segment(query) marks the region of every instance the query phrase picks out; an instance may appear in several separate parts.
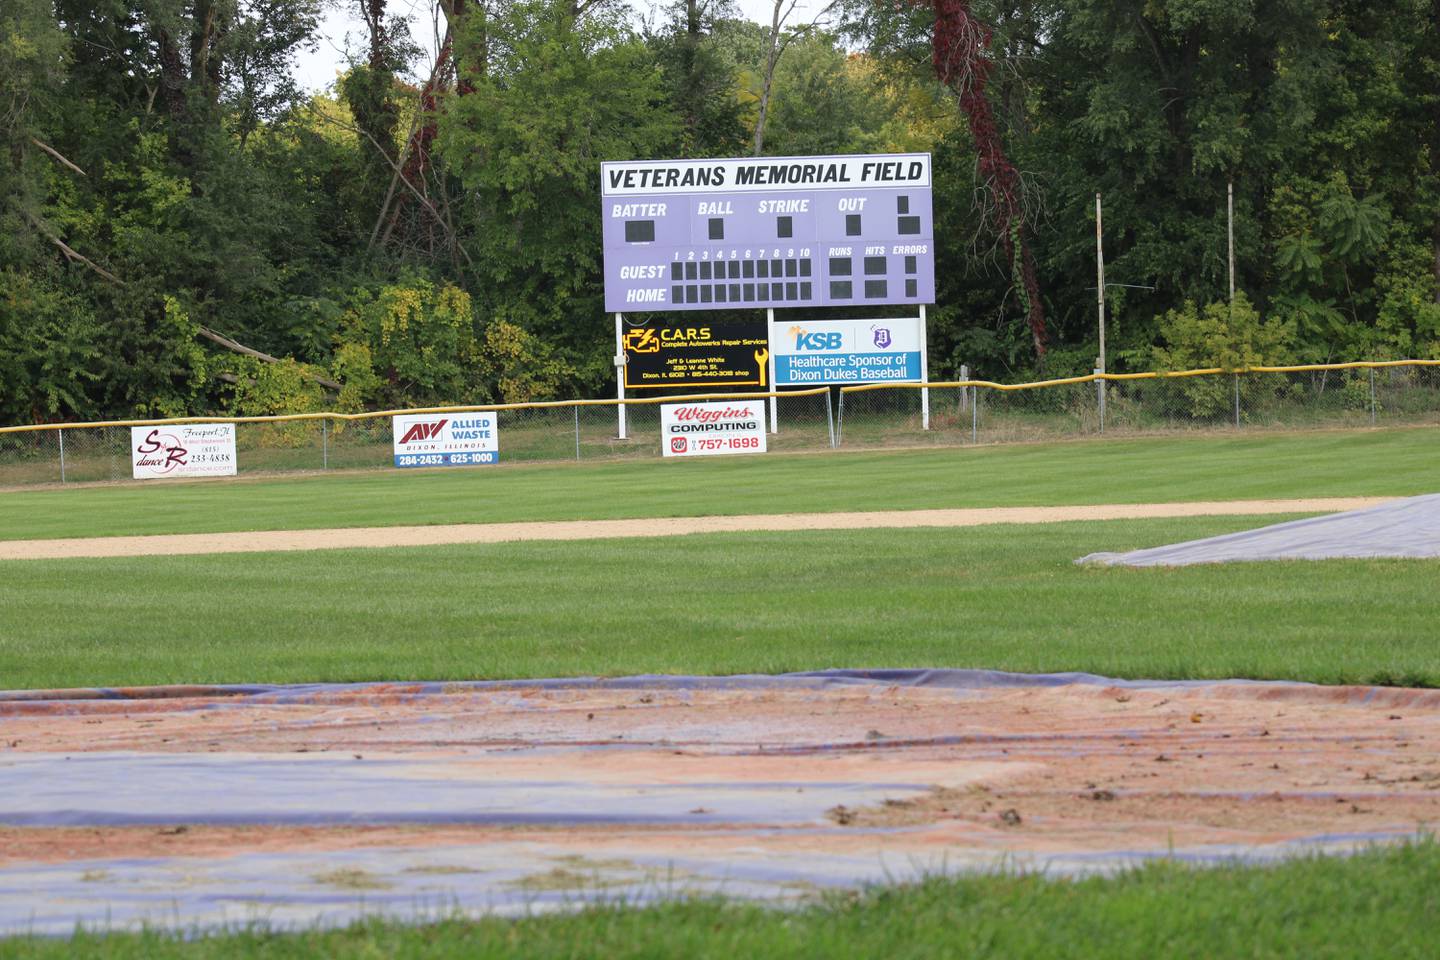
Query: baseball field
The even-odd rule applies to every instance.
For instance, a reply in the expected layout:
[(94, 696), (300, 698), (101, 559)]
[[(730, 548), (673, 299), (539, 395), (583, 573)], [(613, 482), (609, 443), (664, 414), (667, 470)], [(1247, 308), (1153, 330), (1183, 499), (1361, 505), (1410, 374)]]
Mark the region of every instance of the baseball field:
[[(1429, 955), (1440, 920), (1440, 855), (1426, 833), (1440, 803), (1440, 633), (1434, 625), (1440, 560), (1327, 560), (1140, 570), (1075, 565), (1083, 554), (1155, 546), (1436, 491), (1440, 460), (1433, 429), (1397, 429), (633, 462), (23, 489), (0, 492), (0, 691), (0, 768), (30, 783), (82, 758), (106, 759), (67, 787), (118, 797), (138, 778), (173, 777), (177, 797), (211, 774), (260, 803), (279, 802), (223, 766), (289, 756), (416, 765), (388, 786), (326, 771), (314, 789), (415, 793), (414, 783), (522, 785), (516, 806), (564, 802), (553, 817), (466, 819), (470, 798), (394, 810), (378, 825), (353, 812), (208, 816), (203, 790), (189, 807), (135, 795), (146, 816), (12, 818), (0, 828), (10, 898), (38, 918), (28, 927), (12, 905), (0, 955), (205, 956), (918, 956), (953, 951), (983, 956), (1358, 955), (1383, 942), (1389, 955)], [(307, 886), (281, 904), (247, 893), (218, 929), (176, 906), (56, 939), (66, 903), (126, 896), (130, 864), (174, 863), (197, 875), (263, 855), (271, 872), (300, 871)], [(897, 673), (891, 683), (852, 674), (842, 686), (783, 686), (770, 675), (842, 669), (1095, 674), (1081, 682)], [(438, 881), (419, 895), (398, 874), (460, 881), (501, 869), (447, 850), (515, 850), (529, 865), (473, 899)], [(673, 788), (698, 825), (605, 814)], [(780, 875), (775, 864), (844, 855), (844, 885)], [(777, 785), (817, 798), (815, 811), (786, 808)], [(480, 916), (497, 889), (515, 892), (507, 916)], [(349, 913), (284, 913), (310, 895)], [(763, 675), (751, 687), (709, 683), (729, 675)], [(724, 807), (740, 782), (752, 791), (732, 815)], [(565, 685), (525, 685), (534, 678), (599, 678)], [(1297, 683), (1190, 685), (1236, 679)]]

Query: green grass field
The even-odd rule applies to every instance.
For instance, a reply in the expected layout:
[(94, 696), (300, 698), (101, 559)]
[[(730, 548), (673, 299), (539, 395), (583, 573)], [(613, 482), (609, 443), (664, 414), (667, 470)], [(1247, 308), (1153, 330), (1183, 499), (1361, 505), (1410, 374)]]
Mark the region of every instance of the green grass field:
[(137, 484), (0, 491), (0, 539), (419, 524), (1026, 505), (1162, 502), (1221, 499), (1415, 495), (1440, 490), (1440, 445), (1430, 428), (1252, 436), (1209, 436), (902, 451), (719, 458), (697, 461), (632, 461), (584, 464), (313, 475), (281, 479)]
[[(1286, 518), (1215, 517), (944, 529), (695, 535), (688, 537), (215, 556), (0, 562), (0, 687), (614, 674), (770, 672), (831, 667), (955, 666), (1164, 678), (1247, 677), (1440, 685), (1433, 601), (1440, 561), (1327, 561), (1148, 570), (1076, 567), (1075, 557), (1234, 531)], [(0, 539), (343, 526), (1011, 505), (1041, 505), (1428, 493), (1440, 486), (1440, 450), (1430, 429), (1358, 433), (1217, 437), (729, 459), (692, 463), (640, 462), (0, 492)], [(513, 921), (453, 921), (420, 927), (372, 922), (349, 930), (282, 935), (261, 931), (197, 938), (146, 935), (0, 941), (0, 956), (202, 957), (399, 956), (611, 957), (1252, 956), (1431, 956), (1440, 924), (1440, 850), (1430, 843), (1347, 858), (1196, 872), (1172, 865), (1078, 882), (977, 876), (885, 889), (790, 913), (714, 900)]]
[(372, 921), (343, 930), (280, 935), (261, 930), (198, 939), (156, 934), (82, 936), (74, 941), (17, 940), (0, 943), (0, 955), (21, 960), (82, 956), (132, 960), (193, 960), (231, 958), (266, 960), (319, 957), (548, 958), (813, 958), (887, 958), (1143, 958), (1274, 957), (1278, 958), (1433, 957), (1440, 923), (1440, 849), (1428, 842), (1340, 859), (1305, 859), (1265, 868), (1222, 867), (1201, 871), (1162, 863), (1114, 877), (1067, 881), (1008, 876), (933, 879), (910, 887), (883, 888), (791, 912), (713, 900), (679, 902), (637, 909), (608, 905), (569, 915), (509, 920), (449, 921), (420, 928)]
[(772, 672), (833, 667), (983, 667), (1027, 671), (1082, 670), (1127, 677), (1269, 677), (1319, 681), (1440, 683), (1440, 650), (1434, 642), (1434, 591), (1440, 560), (1297, 562), (1141, 570), (1076, 566), (1072, 560), (1094, 550), (1119, 550), (1238, 530), (1279, 519), (1226, 517), (970, 528), (699, 535), (670, 538), (255, 554), (10, 562), (0, 567), (0, 673), (6, 687), (222, 682), (480, 678), (603, 674)]

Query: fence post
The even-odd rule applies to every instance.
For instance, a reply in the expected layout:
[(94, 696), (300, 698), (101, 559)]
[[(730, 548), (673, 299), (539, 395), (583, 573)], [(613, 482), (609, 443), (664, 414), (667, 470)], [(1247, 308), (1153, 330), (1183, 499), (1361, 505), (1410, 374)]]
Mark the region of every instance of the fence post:
[(833, 450), (837, 445), (837, 440), (834, 417), (834, 406), (832, 400), (830, 389), (827, 387), (825, 394), (826, 412), (826, 418), (829, 431), (829, 438), (830, 446)]
[(328, 418), (322, 418), (322, 470), (328, 470)]
[(973, 394), (971, 402), (972, 422), (972, 444), (978, 443), (978, 418), (979, 396), (978, 390)]
[(1372, 366), (1369, 370), (1370, 406), (1370, 421), (1372, 428), (1376, 422), (1376, 403), (1375, 380), (1375, 370)]
[(581, 460), (581, 446), (580, 433), (579, 412), (580, 406), (577, 404), (573, 408), (574, 416), (575, 457), (577, 461)]
[(931, 429), (928, 357), (927, 308), (922, 302), (919, 306), (920, 344), (920, 358), (922, 382), (927, 385), (921, 387), (921, 399), (922, 429), (927, 432)]
[(1103, 435), (1105, 426), (1106, 408), (1106, 390), (1105, 392), (1106, 381), (1102, 378), (1103, 370), (1098, 366), (1092, 371), (1096, 377), (1097, 397), (1099, 420), (1099, 433)]
[[(839, 399), (835, 422), (834, 445), (837, 449), (843, 442), (843, 424), (845, 404), (845, 393), (842, 386), (839, 390)], [(829, 392), (827, 387), (827, 400), (828, 402)]]
[[(967, 387), (963, 387), (959, 390), (961, 399), (960, 409), (963, 411), (968, 408), (970, 401), (970, 393), (973, 388)], [(970, 378), (970, 373), (968, 365), (961, 364), (959, 371), (959, 376), (961, 381), (968, 381)]]
[(1240, 428), (1240, 377), (1238, 372), (1233, 374), (1234, 384), (1234, 424), (1237, 429)]
[(66, 481), (66, 475), (65, 452), (63, 428), (57, 429), (59, 453), (60, 479), (63, 485)]
[(625, 396), (625, 373), (626, 357), (624, 350), (622, 325), (624, 316), (620, 313), (615, 313), (615, 345), (616, 353), (614, 359), (617, 381), (617, 440), (628, 440), (627, 431)]

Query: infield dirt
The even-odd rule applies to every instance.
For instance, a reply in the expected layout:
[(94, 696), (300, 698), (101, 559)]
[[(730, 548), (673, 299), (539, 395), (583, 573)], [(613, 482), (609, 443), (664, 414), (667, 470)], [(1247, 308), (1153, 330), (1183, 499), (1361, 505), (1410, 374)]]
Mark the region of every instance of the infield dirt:
[(450, 544), (672, 536), (700, 533), (942, 527), (964, 527), (995, 524), (1034, 524), (1070, 521), (1334, 512), (1376, 506), (1392, 498), (1349, 497), (1284, 500), (1257, 500), (1036, 507), (1018, 507), (653, 518), (638, 519), (368, 527), (0, 541), (0, 560), (51, 559), (422, 546)]
[(851, 880), (869, 865), (905, 863), (965, 868), (1006, 862), (1083, 869), (1152, 856), (1210, 859), (1317, 844), (1411, 836), (1440, 818), (1440, 691), (1252, 683), (1125, 685), (1098, 680), (1029, 682), (1006, 676), (963, 689), (869, 683), (815, 687), (767, 679), (754, 688), (678, 687), (663, 677), (624, 685), (364, 685), (241, 692), (192, 690), (35, 693), (0, 703), (0, 769), (47, 780), (43, 796), (11, 791), (9, 828), (0, 828), (0, 863), (12, 872), (42, 865), (82, 864), (94, 897), (111, 881), (122, 891), (134, 857), (221, 870), (227, 858), (280, 852), (305, 857), (310, 877), (348, 868), (325, 857), (367, 852), (367, 880), (388, 889), (404, 874), (496, 876), (495, 855), (523, 869), (496, 882), (520, 886), (563, 864), (585, 864), (584, 876), (562, 870), (545, 882), (581, 889), (636, 881), (636, 863), (681, 862), (695, 877), (716, 872), (794, 886), (824, 874)]

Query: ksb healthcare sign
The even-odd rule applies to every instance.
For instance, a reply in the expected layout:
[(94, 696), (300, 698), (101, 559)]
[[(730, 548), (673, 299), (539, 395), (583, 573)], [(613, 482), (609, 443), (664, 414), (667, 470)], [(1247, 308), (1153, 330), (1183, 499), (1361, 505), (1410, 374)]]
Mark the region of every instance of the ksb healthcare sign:
[(778, 330), (773, 346), (775, 357), (775, 382), (776, 386), (923, 382), (922, 347), (923, 329), (919, 317), (894, 320), (859, 320), (809, 321)]
[(131, 428), (132, 473), (133, 479), (232, 476), (237, 473), (235, 424), (187, 424)]
[(661, 406), (662, 452), (665, 457), (679, 457), (766, 452), (766, 439), (763, 400), (747, 401), (707, 402), (667, 404)]
[(491, 411), (451, 415), (398, 415), (392, 418), (394, 466), (401, 468), (493, 464), (499, 461), (497, 413)]
[(768, 348), (764, 321), (682, 325), (638, 326), (624, 331), (622, 345), (625, 357), (624, 385), (631, 389), (767, 386)]

